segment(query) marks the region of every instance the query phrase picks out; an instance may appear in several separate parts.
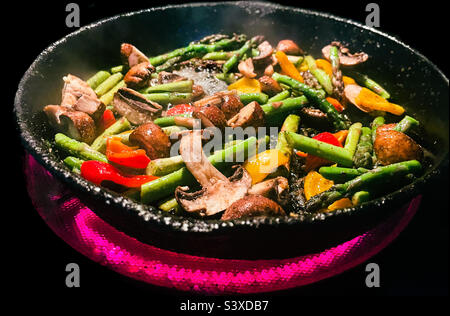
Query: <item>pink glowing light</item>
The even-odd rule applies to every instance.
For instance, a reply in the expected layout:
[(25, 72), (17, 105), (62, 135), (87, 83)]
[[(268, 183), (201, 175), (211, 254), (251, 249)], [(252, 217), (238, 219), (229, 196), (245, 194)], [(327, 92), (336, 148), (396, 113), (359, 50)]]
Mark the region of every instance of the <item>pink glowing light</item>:
[(318, 253), (279, 260), (236, 260), (199, 257), (165, 250), (141, 242), (119, 231), (101, 219), (81, 202), (72, 192), (37, 163), (31, 155), (27, 155), (25, 169), (28, 181), (28, 190), (36, 209), (53, 231), (75, 249), (91, 259), (117, 272), (132, 278), (155, 285), (187, 291), (209, 294), (256, 293), (276, 291), (309, 284), (343, 272), (367, 260), (388, 245), (406, 226), (417, 210), (422, 197), (416, 197), (403, 209), (399, 211), (387, 221), (373, 229), (342, 244)]

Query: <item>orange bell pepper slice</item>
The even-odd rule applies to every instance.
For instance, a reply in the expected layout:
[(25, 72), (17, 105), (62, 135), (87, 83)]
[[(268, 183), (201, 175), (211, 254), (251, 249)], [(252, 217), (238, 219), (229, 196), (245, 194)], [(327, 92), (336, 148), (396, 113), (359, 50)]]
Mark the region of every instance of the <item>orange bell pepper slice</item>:
[(107, 139), (106, 151), (106, 155), (108, 160), (122, 166), (139, 169), (143, 169), (147, 167), (148, 163), (150, 162), (150, 158), (146, 154), (145, 150), (141, 149), (138, 149), (138, 147), (131, 147), (126, 145), (122, 143), (120, 137), (111, 137)]
[(259, 81), (255, 79), (252, 79), (245, 77), (242, 78), (233, 83), (228, 86), (228, 90), (236, 90), (241, 93), (260, 93), (261, 91), (261, 85)]
[(291, 63), (285, 53), (281, 51), (277, 51), (275, 55), (282, 70), (285, 74), (294, 79), (301, 82), (304, 82), (303, 78), (300, 74), (300, 73), (297, 69), (293, 63)]
[(325, 71), (331, 78), (332, 76), (332, 66), (330, 62), (324, 59), (316, 59), (316, 66), (321, 69)]

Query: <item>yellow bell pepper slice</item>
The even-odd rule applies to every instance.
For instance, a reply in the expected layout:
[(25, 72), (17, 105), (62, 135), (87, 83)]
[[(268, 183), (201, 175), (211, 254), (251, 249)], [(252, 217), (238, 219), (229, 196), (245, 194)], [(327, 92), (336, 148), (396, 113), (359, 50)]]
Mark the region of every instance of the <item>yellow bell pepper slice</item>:
[(388, 101), (372, 91), (368, 89), (363, 87), (358, 95), (355, 99), (355, 103), (359, 105), (372, 111), (383, 111), (391, 113), (395, 115), (401, 115), (406, 111), (402, 106), (392, 103), (388, 102)]
[(352, 207), (353, 205), (350, 199), (348, 198), (342, 198), (329, 205), (327, 210), (330, 211), (334, 211), (334, 210), (348, 207)]
[(290, 62), (287, 56), (284, 52), (280, 51), (277, 51), (275, 55), (282, 70), (285, 74), (294, 79), (298, 81), (303, 82), (303, 78), (293, 63)]
[[(311, 171), (306, 175), (304, 182), (304, 191), (305, 197), (308, 201), (311, 197), (330, 189), (334, 184), (334, 182), (325, 178), (319, 173), (315, 171)], [(337, 209), (349, 207), (353, 206), (351, 200), (347, 198), (343, 198), (336, 201), (330, 205), (328, 207), (325, 211), (333, 211)]]
[(265, 179), (268, 175), (274, 172), (278, 167), (289, 163), (289, 157), (285, 155), (280, 151), (276, 149), (271, 149), (260, 153), (250, 158), (244, 162), (243, 167), (249, 173), (252, 178), (252, 184), (258, 183)]
[(228, 86), (228, 90), (236, 90), (241, 93), (260, 93), (261, 91), (261, 86), (259, 81), (255, 79), (252, 79), (245, 77), (242, 78), (233, 83)]
[(356, 84), (356, 81), (352, 78), (347, 76), (343, 76), (342, 78), (345, 86), (346, 85)]

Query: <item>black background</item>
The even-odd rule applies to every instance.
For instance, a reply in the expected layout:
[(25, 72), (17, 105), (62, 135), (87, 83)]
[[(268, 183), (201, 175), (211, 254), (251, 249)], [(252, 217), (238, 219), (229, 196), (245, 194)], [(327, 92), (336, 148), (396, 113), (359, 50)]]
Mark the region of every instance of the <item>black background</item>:
[[(6, 187), (2, 190), (7, 196), (3, 212), (13, 217), (4, 217), (3, 231), (6, 235), (3, 242), (7, 246), (7, 277), (11, 286), (36, 296), (42, 295), (60, 295), (114, 293), (141, 293), (148, 297), (148, 301), (155, 305), (171, 302), (168, 308), (175, 311), (181, 298), (172, 297), (187, 294), (140, 283), (122, 276), (87, 259), (62, 241), (49, 229), (33, 208), (25, 190), (25, 180), (22, 172), (23, 152), (17, 133), (10, 133), (3, 130), (3, 141), (13, 140), (7, 151), (2, 153), (4, 171), (7, 178)], [(283, 299), (287, 295), (448, 295), (448, 169), (425, 194), (420, 209), (409, 225), (393, 243), (368, 261), (379, 264), (381, 271), (381, 288), (367, 288), (364, 281), (366, 276), (365, 264), (356, 267), (340, 275), (305, 287), (263, 295), (272, 299), (271, 310), (297, 302)], [(11, 15), (12, 20), (3, 26), (3, 70), (6, 75), (8, 97), (3, 105), (12, 108), (14, 94), (20, 78), (39, 53), (54, 41), (73, 31), (65, 26), (65, 7), (69, 0), (58, 3), (13, 3), (3, 15)], [(442, 25), (446, 24), (446, 12), (439, 4), (428, 1), (426, 5), (414, 5), (410, 2), (398, 3), (376, 0), (381, 10), (381, 30), (396, 36), (426, 56), (448, 75), (448, 49), (443, 48), (447, 39)], [(125, 12), (171, 3), (178, 1), (156, 1), (115, 3), (103, 1), (73, 1), (80, 5), (82, 26), (103, 18)], [(363, 23), (367, 14), (365, 7), (369, 1), (351, 2), (298, 1), (294, 2), (274, 1), (279, 3), (327, 12)], [(79, 264), (81, 271), (81, 288), (65, 288), (65, 265), (71, 262)], [(13, 114), (9, 114), (8, 130), (16, 129)], [(161, 295), (167, 296), (163, 301), (156, 298)], [(195, 301), (205, 300), (197, 297)]]

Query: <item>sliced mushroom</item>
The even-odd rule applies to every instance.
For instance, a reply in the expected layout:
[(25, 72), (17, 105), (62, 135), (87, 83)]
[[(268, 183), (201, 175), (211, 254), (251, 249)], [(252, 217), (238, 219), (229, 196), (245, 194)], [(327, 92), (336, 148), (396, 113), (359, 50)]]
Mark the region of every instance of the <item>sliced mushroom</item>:
[(277, 51), (281, 51), (289, 55), (303, 55), (305, 54), (303, 50), (293, 41), (289, 39), (285, 39), (278, 42), (276, 49)]
[(285, 216), (286, 214), (280, 205), (270, 199), (260, 195), (248, 195), (230, 205), (223, 214), (221, 218), (223, 220), (230, 220), (235, 219), (252, 217), (271, 216)]
[(244, 106), (237, 94), (236, 89), (231, 91), (225, 91), (217, 92), (211, 96), (206, 97), (194, 102), (194, 106), (199, 107), (203, 106), (208, 104), (217, 106), (224, 114), (227, 120), (237, 114)]
[(289, 185), (288, 180), (284, 177), (279, 176), (275, 178), (271, 179), (255, 184), (249, 189), (248, 194), (253, 195), (260, 195), (266, 197), (275, 201), (280, 204), (284, 204), (288, 196), (289, 192)]
[(238, 69), (240, 73), (246, 77), (251, 79), (256, 77), (257, 75), (255, 72), (255, 71), (252, 58), (248, 58), (245, 60), (240, 62), (238, 66)]
[(205, 95), (204, 88), (203, 90), (202, 86), (194, 84), (192, 87), (192, 96), (193, 100), (197, 100), (201, 98)]
[(300, 110), (300, 116), (302, 121), (305, 126), (307, 126), (321, 130), (327, 130), (333, 127), (329, 120), (327, 114), (318, 109), (317, 109), (310, 107), (305, 107)]
[(72, 109), (78, 111), (84, 112), (91, 116), (96, 120), (104, 112), (105, 106), (98, 98), (94, 90), (90, 87), (88, 83), (77, 77), (73, 75), (69, 74), (63, 78), (65, 83), (62, 92), (62, 99), (61, 106), (67, 107)]
[(142, 148), (146, 151), (147, 155), (151, 160), (155, 159), (168, 157), (170, 152), (171, 143), (168, 135), (165, 134), (161, 127), (152, 122), (148, 122), (139, 126), (130, 134), (129, 139), (130, 143), (137, 145)]
[(163, 84), (175, 82), (180, 81), (186, 80), (188, 79), (184, 77), (174, 73), (163, 71), (162, 71), (158, 73), (158, 82), (159, 84)]
[(268, 41), (265, 41), (258, 45), (259, 56), (253, 57), (253, 62), (256, 68), (259, 68), (260, 66), (267, 67), (267, 65), (272, 64), (273, 60), (272, 61), (273, 48)]
[(265, 126), (265, 114), (263, 110), (259, 104), (255, 100), (241, 109), (238, 114), (237, 114), (226, 123), (232, 128), (239, 127), (245, 128), (251, 126), (255, 128)]
[(208, 104), (200, 107), (194, 107), (192, 115), (195, 118), (200, 119), (204, 127), (216, 127), (222, 130), (227, 126), (227, 122), (224, 114), (217, 106)]
[(140, 89), (146, 87), (149, 83), (151, 78), (151, 74), (156, 70), (151, 64), (147, 62), (143, 62), (138, 64), (134, 66), (128, 71), (124, 77), (124, 81), (129, 88), (136, 89)]
[(364, 112), (370, 112), (371, 110), (357, 103), (356, 100), (362, 89), (363, 88), (358, 85), (354, 84), (350, 84), (345, 86), (344, 93), (346, 100), (354, 105), (359, 109)]
[(95, 138), (95, 121), (87, 114), (80, 111), (76, 111), (66, 107), (55, 105), (47, 105), (44, 109), (44, 111), (49, 120), (51, 126), (60, 132), (74, 139), (90, 144)]
[(337, 46), (339, 51), (339, 61), (341, 65), (346, 66), (351, 66), (359, 64), (364, 62), (368, 59), (368, 55), (366, 53), (362, 52), (351, 54), (348, 48), (344, 47), (340, 42), (332, 42), (331, 44), (326, 46), (322, 48), (322, 53), (325, 58), (330, 61), (330, 50), (332, 46)]
[(139, 93), (134, 90), (127, 88), (120, 88), (114, 96), (113, 103), (114, 108), (120, 115), (126, 117), (132, 124), (139, 125), (151, 121), (155, 118), (160, 116), (162, 111), (162, 106), (155, 102), (146, 99), (143, 95)]
[(404, 133), (389, 129), (385, 126), (381, 126), (377, 128), (377, 132), (373, 147), (379, 164), (386, 165), (409, 160), (423, 160), (423, 149), (414, 140)]
[(124, 64), (128, 65), (130, 69), (131, 68), (136, 65), (140, 63), (147, 62), (149, 62), (149, 59), (139, 50), (134, 46), (130, 44), (124, 42), (121, 46), (121, 51), (120, 49), (122, 59)]
[(196, 192), (188, 193), (186, 187), (178, 187), (175, 191), (175, 196), (179, 204), (187, 211), (191, 213), (196, 213), (202, 216), (210, 216), (221, 212), (246, 195), (252, 181), (250, 176), (244, 168), (238, 167), (233, 175), (229, 179), (220, 172), (209, 162), (202, 149), (201, 134), (201, 130), (194, 130), (190, 134), (183, 136), (180, 145), (180, 152), (187, 168), (201, 185), (202, 189)]
[(97, 97), (93, 97), (88, 95), (83, 95), (83, 96), (79, 98), (75, 105), (73, 107), (74, 110), (83, 112), (89, 115), (96, 121), (100, 118), (104, 111), (106, 107)]
[(261, 86), (261, 91), (271, 96), (281, 92), (283, 90), (282, 89), (278, 82), (269, 76), (266, 75), (261, 77), (257, 80), (260, 82)]

